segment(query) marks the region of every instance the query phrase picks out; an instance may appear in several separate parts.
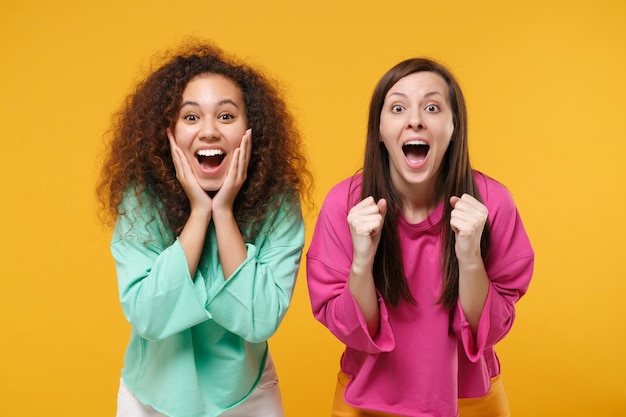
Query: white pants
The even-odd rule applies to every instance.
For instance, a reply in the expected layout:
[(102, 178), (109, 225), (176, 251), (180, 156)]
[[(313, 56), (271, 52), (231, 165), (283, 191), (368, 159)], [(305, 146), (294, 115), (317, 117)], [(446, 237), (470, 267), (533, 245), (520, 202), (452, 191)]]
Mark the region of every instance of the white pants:
[[(265, 367), (260, 382), (252, 393), (245, 401), (231, 409), (221, 414), (220, 417), (284, 417), (280, 389), (274, 363), (268, 351)], [(157, 411), (151, 406), (141, 403), (124, 383), (120, 378), (120, 385), (118, 393), (117, 408), (117, 417), (168, 417)]]

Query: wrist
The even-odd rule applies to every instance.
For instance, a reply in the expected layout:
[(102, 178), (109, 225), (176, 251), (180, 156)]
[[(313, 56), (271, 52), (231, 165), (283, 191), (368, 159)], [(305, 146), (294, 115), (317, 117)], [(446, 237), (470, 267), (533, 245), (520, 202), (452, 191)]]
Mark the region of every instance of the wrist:
[(222, 222), (228, 220), (234, 220), (234, 216), (233, 212), (232, 207), (222, 207), (224, 208), (217, 207), (213, 207), (211, 215), (212, 215), (214, 222), (218, 221)]
[(368, 275), (372, 275), (373, 266), (373, 262), (366, 260), (357, 258), (359, 257), (354, 257), (351, 266), (351, 274), (357, 276)]
[(212, 211), (210, 207), (206, 208), (207, 207), (192, 207), (190, 213), (189, 220), (194, 221), (204, 221), (209, 222), (212, 214)]

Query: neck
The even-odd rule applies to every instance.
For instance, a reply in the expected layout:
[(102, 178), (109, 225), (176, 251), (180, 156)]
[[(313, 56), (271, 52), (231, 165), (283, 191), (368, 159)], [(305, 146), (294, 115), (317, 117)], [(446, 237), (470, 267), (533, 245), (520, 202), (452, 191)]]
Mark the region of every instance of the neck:
[(438, 204), (440, 202), (433, 187), (419, 186), (414, 186), (406, 190), (398, 190), (402, 204), (402, 212), (405, 219), (411, 223), (417, 223), (426, 219)]

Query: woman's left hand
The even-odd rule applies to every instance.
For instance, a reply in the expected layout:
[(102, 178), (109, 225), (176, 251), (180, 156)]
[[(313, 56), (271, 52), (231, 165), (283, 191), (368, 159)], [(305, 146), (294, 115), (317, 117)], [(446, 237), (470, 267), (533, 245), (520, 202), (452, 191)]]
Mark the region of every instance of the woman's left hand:
[(251, 129), (248, 129), (243, 136), (239, 147), (234, 151), (228, 172), (222, 186), (213, 198), (213, 215), (218, 214), (224, 211), (232, 211), (235, 198), (241, 188), (247, 177), (247, 171), (251, 155)]
[(468, 262), (482, 261), (480, 244), (481, 238), (488, 215), (488, 208), (469, 194), (463, 194), (460, 198), (456, 196), (451, 196), (450, 202), (453, 209), (451, 213), (450, 225), (456, 236), (455, 249), (456, 255), (459, 263)]

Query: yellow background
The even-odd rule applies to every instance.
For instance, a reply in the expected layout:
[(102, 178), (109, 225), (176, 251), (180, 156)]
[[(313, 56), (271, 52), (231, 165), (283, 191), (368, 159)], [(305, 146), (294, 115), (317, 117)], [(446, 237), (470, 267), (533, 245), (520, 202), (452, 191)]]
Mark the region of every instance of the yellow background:
[[(97, 223), (94, 186), (102, 135), (117, 108), (155, 52), (176, 44), (188, 34), (211, 38), (222, 47), (266, 69), (282, 83), (303, 132), (316, 180), (316, 211), (330, 186), (354, 172), (361, 164), (368, 101), (376, 81), (392, 65), (415, 54), (441, 59), (457, 76), (469, 102), (471, 155), (475, 167), (506, 183), (515, 198), (536, 251), (536, 273), (528, 295), (518, 304), (518, 319), (511, 333), (498, 347), (514, 416), (616, 416), (626, 414), (626, 293), (624, 258), (626, 151), (626, 1), (417, 1), (209, 1), (192, 2), (112, 0), (104, 2), (3, 0), (0, 9), (0, 212), (2, 237), (0, 245), (0, 416), (113, 416), (119, 375), (129, 330), (118, 303), (114, 268), (108, 247), (110, 231)], [(291, 310), (271, 343), (280, 378), (288, 417), (318, 417), (328, 415), (342, 346), (311, 316), (304, 274), (300, 274)], [(315, 210), (307, 216), (307, 243), (315, 223)]]

